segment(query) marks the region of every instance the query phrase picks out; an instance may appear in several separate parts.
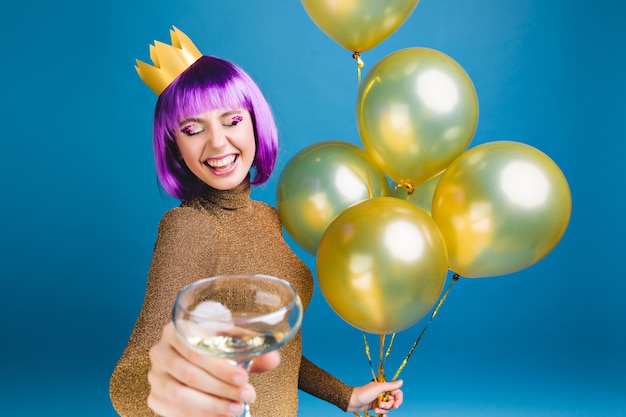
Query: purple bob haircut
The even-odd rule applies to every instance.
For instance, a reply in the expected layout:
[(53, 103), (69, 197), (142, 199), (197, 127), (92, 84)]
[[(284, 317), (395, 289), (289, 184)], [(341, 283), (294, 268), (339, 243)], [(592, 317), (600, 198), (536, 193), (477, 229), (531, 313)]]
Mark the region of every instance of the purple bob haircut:
[(246, 109), (251, 114), (254, 130), (256, 146), (255, 160), (252, 165), (253, 174), (251, 184), (258, 185), (265, 183), (272, 173), (276, 161), (278, 145), (278, 134), (272, 110), (257, 85), (246, 72), (234, 64), (220, 58), (204, 55), (177, 77), (159, 96), (154, 113), (153, 144), (156, 169), (159, 181), (164, 190), (173, 197), (183, 200), (189, 200), (197, 197), (204, 185), (187, 167), (180, 157), (175, 140), (175, 133), (182, 119), (217, 109)]

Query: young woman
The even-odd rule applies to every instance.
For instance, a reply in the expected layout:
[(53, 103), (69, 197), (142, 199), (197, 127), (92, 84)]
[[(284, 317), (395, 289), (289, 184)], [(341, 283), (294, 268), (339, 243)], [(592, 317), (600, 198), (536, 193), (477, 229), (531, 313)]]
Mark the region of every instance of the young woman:
[[(111, 377), (110, 394), (115, 408), (121, 416), (226, 416), (241, 413), (243, 400), (250, 402), (254, 417), (288, 417), (297, 415), (299, 389), (338, 406), (342, 410), (355, 412), (374, 408), (375, 412), (383, 414), (402, 405), (401, 381), (390, 383), (371, 382), (359, 387), (346, 385), (302, 356), (301, 332), (280, 350), (255, 359), (251, 374), (225, 360), (194, 352), (177, 337), (170, 321), (172, 305), (177, 293), (183, 286), (205, 277), (228, 274), (267, 274), (288, 280), (297, 290), (305, 307), (310, 302), (314, 284), (311, 272), (284, 241), (277, 210), (250, 198), (250, 186), (264, 183), (271, 176), (277, 153), (277, 132), (272, 112), (259, 88), (243, 70), (226, 60), (203, 55), (171, 82), (159, 96), (155, 111), (153, 139), (158, 178), (165, 191), (182, 201), (180, 206), (167, 212), (160, 222), (143, 305), (129, 341)], [(389, 400), (378, 403), (377, 398), (380, 392), (390, 392)]]

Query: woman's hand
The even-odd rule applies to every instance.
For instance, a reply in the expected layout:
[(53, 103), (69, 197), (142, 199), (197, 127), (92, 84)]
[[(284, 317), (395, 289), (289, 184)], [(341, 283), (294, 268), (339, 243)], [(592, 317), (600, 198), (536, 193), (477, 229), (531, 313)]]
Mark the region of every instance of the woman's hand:
[[(200, 353), (187, 346), (176, 334), (172, 322), (164, 327), (161, 339), (150, 350), (151, 369), (147, 375), (151, 388), (148, 398), (148, 406), (159, 415), (169, 417), (188, 417), (193, 416), (216, 417), (237, 415), (243, 411), (243, 402), (253, 403), (256, 395), (254, 388), (248, 382), (248, 374), (244, 369), (225, 360)], [(281, 360), (278, 352), (274, 351), (254, 359), (250, 372), (261, 372), (276, 368)]]
[[(400, 388), (404, 382), (400, 380), (393, 382), (371, 382), (362, 386), (354, 388), (347, 411), (352, 412), (356, 412), (368, 410), (373, 410), (378, 414), (386, 414), (393, 409), (399, 408), (403, 401), (403, 393)], [(388, 398), (384, 401), (378, 403), (378, 398), (379, 394), (385, 392), (389, 392)]]

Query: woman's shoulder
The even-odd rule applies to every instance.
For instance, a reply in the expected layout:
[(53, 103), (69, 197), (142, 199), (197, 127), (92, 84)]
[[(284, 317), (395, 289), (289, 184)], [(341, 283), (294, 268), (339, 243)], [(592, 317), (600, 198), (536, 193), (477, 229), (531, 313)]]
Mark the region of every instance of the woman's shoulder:
[(177, 207), (168, 210), (162, 217), (158, 225), (157, 238), (157, 244), (169, 246), (181, 246), (184, 241), (187, 247), (205, 248), (212, 245), (222, 232), (220, 227), (213, 218), (192, 207)]
[(258, 210), (265, 210), (271, 212), (277, 212), (276, 208), (273, 206), (263, 201), (257, 200), (251, 200), (251, 202), (254, 208)]
[(211, 217), (207, 215), (195, 207), (194, 206), (182, 206), (172, 208), (165, 212), (160, 221), (159, 226), (159, 231), (172, 230), (185, 230), (189, 229), (198, 230), (198, 228), (207, 227), (214, 227)]
[(184, 221), (188, 219), (198, 218), (202, 217), (202, 212), (195, 207), (184, 205), (179, 206), (171, 208), (165, 212), (161, 219), (161, 222), (177, 222)]
[(269, 204), (262, 201), (255, 200), (251, 200), (252, 204), (252, 208), (259, 214), (265, 215), (278, 220), (279, 217), (277, 209)]

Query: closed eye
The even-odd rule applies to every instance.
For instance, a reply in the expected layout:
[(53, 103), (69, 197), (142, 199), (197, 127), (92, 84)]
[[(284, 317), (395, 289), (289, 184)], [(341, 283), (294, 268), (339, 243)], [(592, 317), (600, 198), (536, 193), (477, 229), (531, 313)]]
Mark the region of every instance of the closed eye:
[(224, 126), (235, 126), (240, 122), (244, 119), (243, 118), (242, 116), (237, 114), (238, 115), (233, 115), (231, 118), (230, 123), (224, 124)]
[(179, 130), (184, 134), (188, 136), (192, 136), (200, 133), (204, 131), (205, 130), (204, 126), (195, 123), (191, 123), (184, 126)]

